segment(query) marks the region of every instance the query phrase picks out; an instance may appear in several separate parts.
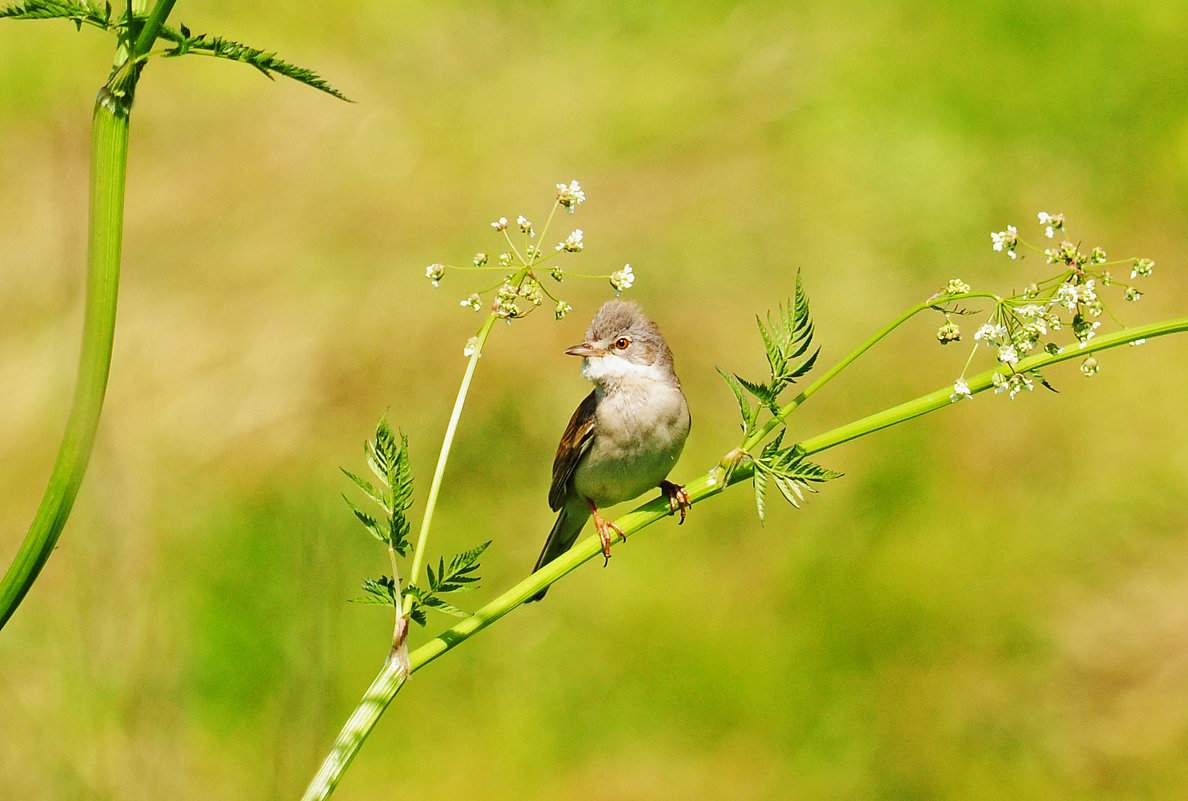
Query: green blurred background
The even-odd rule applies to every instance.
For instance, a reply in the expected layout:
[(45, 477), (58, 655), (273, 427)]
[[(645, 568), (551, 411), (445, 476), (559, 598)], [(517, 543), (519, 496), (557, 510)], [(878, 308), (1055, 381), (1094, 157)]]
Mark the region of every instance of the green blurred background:
[[(55, 556), (0, 638), (0, 797), (31, 799), (289, 799), (298, 796), (387, 651), (388, 613), (348, 604), (362, 577), (385, 571), (385, 556), (353, 521), (339, 497), (381, 412), (410, 435), (420, 507), (477, 317), (456, 303), (479, 285), (456, 273), (432, 290), (423, 267), (500, 247), (487, 222), (501, 215), (543, 217), (556, 182), (580, 179), (589, 199), (570, 223), (587, 236), (570, 269), (606, 273), (629, 261), (640, 278), (627, 296), (640, 300), (669, 337), (696, 419), (676, 480), (700, 475), (737, 441), (736, 410), (715, 364), (757, 377), (764, 362), (751, 318), (790, 293), (802, 268), (826, 365), (953, 276), (1005, 293), (1047, 273), (1040, 257), (1013, 263), (990, 250), (989, 232), (1012, 222), (1037, 242), (1036, 211), (1065, 212), (1076, 241), (1157, 261), (1143, 303), (1118, 309), (1131, 324), (1184, 315), (1188, 201), (1188, 6), (1181, 2), (626, 3), (179, 2), (171, 21), (259, 45), (317, 70), (358, 102), (353, 106), (231, 63), (191, 58), (149, 64), (133, 117), (121, 307), (110, 392), (91, 468)], [(664, 521), (625, 546), (605, 571), (594, 564), (414, 678), (381, 722), (335, 798), (1180, 799), (1188, 795), (1188, 431), (1184, 410), (1188, 345), (1182, 336), (1105, 354), (1092, 381), (1067, 364), (1047, 376), (1060, 389), (1010, 400), (987, 396), (821, 455), (820, 462), (846, 473), (798, 512), (773, 502), (762, 526), (743, 488), (695, 508), (682, 529)], [(37, 507), (67, 411), (80, 329), (90, 106), (112, 56), (108, 37), (61, 22), (1, 22), (0, 29), (0, 553), (7, 563)], [(561, 349), (577, 341), (607, 286), (567, 280), (574, 315), (558, 325), (546, 312), (496, 332), (481, 365), (440, 503), (435, 550), (450, 553), (492, 537), (474, 607), (525, 575), (552, 521), (545, 498), (555, 440), (587, 387)], [(952, 381), (968, 351), (938, 348), (930, 319), (901, 333), (797, 413), (795, 433), (810, 435)]]

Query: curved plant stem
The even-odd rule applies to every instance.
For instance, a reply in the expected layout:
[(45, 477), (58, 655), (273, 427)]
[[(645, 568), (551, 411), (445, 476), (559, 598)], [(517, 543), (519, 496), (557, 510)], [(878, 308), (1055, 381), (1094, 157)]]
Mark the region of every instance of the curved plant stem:
[(29, 531), (0, 586), (0, 628), (9, 619), (34, 582), (53, 549), (70, 512), (87, 467), (107, 385), (114, 332), (118, 289), (129, 126), (128, 108), (104, 88), (97, 99), (93, 119), (90, 188), (87, 285), (81, 354), (77, 381), (67, 424), (46, 492)]
[(98, 93), (93, 114), (90, 184), (86, 300), (78, 377), (65, 431), (45, 494), (27, 534), (0, 585), (0, 629), (8, 621), (36, 579), (54, 547), (69, 516), (89, 460), (107, 386), (113, 342), (118, 291), (131, 104), (140, 71), (139, 58), (150, 49), (176, 0), (158, 0), (134, 43), (121, 36), (110, 80)]

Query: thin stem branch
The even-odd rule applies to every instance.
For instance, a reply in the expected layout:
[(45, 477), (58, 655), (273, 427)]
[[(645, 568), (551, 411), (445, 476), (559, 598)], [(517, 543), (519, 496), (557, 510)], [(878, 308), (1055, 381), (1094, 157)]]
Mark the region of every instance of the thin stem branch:
[(453, 408), (447, 427), (430, 487), (425, 510), (419, 531), (408, 579), (409, 583), (415, 584), (419, 579), (421, 568), (423, 564), (427, 541), (445, 469), (457, 427), (473, 376), (487, 339), (495, 323), (499, 319), (497, 315), (491, 314), (478, 332), (476, 346), (469, 359)]
[(977, 297), (989, 298), (998, 301), (998, 296), (988, 293), (967, 293), (928, 299), (910, 308), (873, 335), (856, 349), (829, 369), (785, 406), (781, 408), (780, 413), (767, 423), (747, 437), (741, 447), (741, 451), (750, 451), (762, 442), (796, 410), (799, 406), (833, 379), (843, 370), (900, 326), (921, 312), (935, 308), (940, 304)]

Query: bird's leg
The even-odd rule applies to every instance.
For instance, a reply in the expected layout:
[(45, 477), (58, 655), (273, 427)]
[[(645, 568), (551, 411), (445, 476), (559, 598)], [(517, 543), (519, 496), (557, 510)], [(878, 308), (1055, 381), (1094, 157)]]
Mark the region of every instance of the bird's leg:
[(596, 529), (601, 542), (604, 559), (604, 568), (609, 561), (610, 555), (610, 548), (613, 537), (608, 530), (612, 529), (617, 532), (625, 541), (626, 535), (622, 528), (613, 522), (609, 521), (602, 517), (593, 501), (587, 498), (587, 502), (590, 508)]
[(685, 489), (681, 486), (665, 480), (660, 483), (659, 487), (663, 495), (667, 498), (670, 508), (670, 514), (680, 513), (680, 520), (678, 525), (684, 523), (686, 516), (686, 511), (691, 505), (691, 501), (688, 494)]

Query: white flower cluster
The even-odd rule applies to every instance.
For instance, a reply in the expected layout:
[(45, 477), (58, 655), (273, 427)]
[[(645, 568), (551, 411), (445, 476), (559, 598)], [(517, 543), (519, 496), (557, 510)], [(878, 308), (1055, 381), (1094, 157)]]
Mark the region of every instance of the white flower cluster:
[[(971, 293), (968, 285), (958, 279), (951, 280), (946, 288), (930, 299), (940, 301), (933, 307), (945, 314), (946, 322), (938, 331), (937, 338), (943, 344), (959, 340), (960, 332), (950, 318), (953, 314), (969, 314), (944, 296), (975, 294), (996, 300), (991, 319), (974, 333), (975, 349), (983, 344), (993, 350), (998, 364), (1009, 369), (994, 374), (994, 391), (1008, 393), (1013, 399), (1019, 392), (1032, 390), (1035, 381), (1044, 381), (1033, 368), (1015, 369), (1029, 355), (1038, 349), (1057, 354), (1063, 349), (1049, 338), (1052, 333), (1068, 327), (1080, 348), (1085, 348), (1096, 334), (1107, 308), (1100, 293), (1117, 281), (1103, 266), (1122, 264), (1127, 260), (1108, 262), (1104, 248), (1095, 247), (1086, 253), (1068, 239), (1064, 215), (1041, 212), (1036, 217), (1047, 239), (1061, 237), (1055, 245), (1042, 251), (1049, 264), (1060, 265), (1061, 272), (1043, 281), (1030, 285), (1020, 294), (1005, 299), (988, 293)], [(1004, 230), (991, 233), (992, 249), (1018, 260), (1020, 247), (1040, 251), (1021, 239), (1015, 226), (1009, 224)], [(1154, 261), (1141, 258), (1130, 260), (1130, 279), (1149, 277), (1153, 271)], [(973, 395), (963, 375), (954, 384), (950, 399), (956, 401)], [(1081, 373), (1093, 376), (1099, 369), (1096, 359), (1090, 355), (1081, 364)], [(1143, 296), (1137, 287), (1123, 285), (1123, 299), (1132, 303)]]
[(609, 279), (612, 287), (619, 293), (629, 288), (633, 285), (635, 278), (630, 264), (626, 264), (622, 269), (611, 274)]
[(576, 206), (584, 202), (586, 198), (585, 194), (577, 180), (573, 180), (568, 185), (564, 184), (557, 184), (557, 202), (564, 207), (567, 208), (570, 213), (574, 212)]

